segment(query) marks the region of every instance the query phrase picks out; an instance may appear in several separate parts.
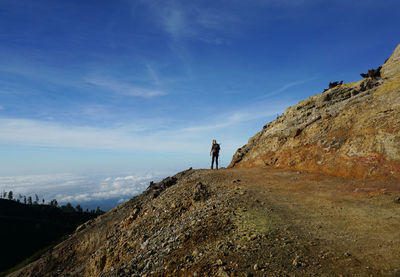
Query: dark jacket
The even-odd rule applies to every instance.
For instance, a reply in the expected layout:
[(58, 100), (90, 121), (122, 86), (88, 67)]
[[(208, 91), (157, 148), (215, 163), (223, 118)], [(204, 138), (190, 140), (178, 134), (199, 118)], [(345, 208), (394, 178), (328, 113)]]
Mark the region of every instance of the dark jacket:
[(220, 145), (217, 143), (216, 143), (212, 145), (212, 147), (211, 151), (213, 155), (218, 155), (220, 150)]

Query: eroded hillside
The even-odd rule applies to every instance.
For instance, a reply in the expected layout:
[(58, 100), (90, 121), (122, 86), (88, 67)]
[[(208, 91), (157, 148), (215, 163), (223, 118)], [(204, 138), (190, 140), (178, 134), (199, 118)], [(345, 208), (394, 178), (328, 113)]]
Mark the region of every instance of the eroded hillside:
[(395, 178), (400, 176), (400, 44), (390, 58), (385, 63), (380, 71), (380, 75), (370, 76), (366, 74), (364, 79), (357, 82), (346, 84), (340, 84), (318, 95), (313, 96), (287, 109), (282, 117), (268, 124), (245, 145), (237, 150), (229, 167), (250, 167), (269, 166), (283, 168), (319, 171), (338, 176), (381, 179), (391, 177)]

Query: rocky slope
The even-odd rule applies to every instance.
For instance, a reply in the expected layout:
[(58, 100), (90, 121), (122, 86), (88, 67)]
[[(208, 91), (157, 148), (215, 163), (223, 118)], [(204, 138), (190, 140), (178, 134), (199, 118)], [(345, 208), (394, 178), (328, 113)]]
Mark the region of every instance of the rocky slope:
[(369, 181), (348, 180), (319, 174), (263, 168), (248, 169), (188, 170), (151, 185), (147, 191), (81, 227), (71, 236), (35, 262), (9, 276), (213, 276), (396, 276), (400, 273), (399, 250), (400, 240), (400, 186), (395, 183), (382, 185)]
[(370, 71), (362, 81), (346, 84), (340, 84), (327, 90), (321, 94), (313, 96), (287, 109), (283, 116), (272, 122), (265, 125), (263, 129), (249, 140), (247, 144), (237, 150), (233, 157), (230, 167), (252, 167), (267, 166), (291, 169), (322, 171), (331, 175), (364, 178), (383, 178), (400, 176), (400, 44), (379, 72)]

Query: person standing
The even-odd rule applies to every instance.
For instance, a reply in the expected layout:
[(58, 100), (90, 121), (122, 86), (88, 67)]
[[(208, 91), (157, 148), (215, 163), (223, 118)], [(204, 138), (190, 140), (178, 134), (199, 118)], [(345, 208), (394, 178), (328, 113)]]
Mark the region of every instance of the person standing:
[(212, 143), (210, 154), (212, 157), (211, 169), (213, 169), (214, 159), (216, 164), (216, 168), (218, 171), (218, 160), (220, 148), (220, 145), (216, 142), (215, 138)]

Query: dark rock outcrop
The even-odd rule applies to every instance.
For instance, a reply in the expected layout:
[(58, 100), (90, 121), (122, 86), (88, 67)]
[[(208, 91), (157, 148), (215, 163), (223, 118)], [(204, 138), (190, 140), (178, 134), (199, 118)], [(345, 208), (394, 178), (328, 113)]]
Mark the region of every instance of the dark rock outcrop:
[(380, 72), (382, 68), (382, 66), (381, 66), (376, 69), (371, 69), (367, 71), (369, 72), (365, 73), (361, 73), (360, 76), (364, 78), (368, 78), (379, 79), (381, 78), (381, 76)]
[(328, 90), (336, 87), (343, 84), (343, 79), (342, 81), (338, 82), (340, 81), (331, 82), (329, 83), (329, 87), (328, 89), (324, 89), (324, 92)]

